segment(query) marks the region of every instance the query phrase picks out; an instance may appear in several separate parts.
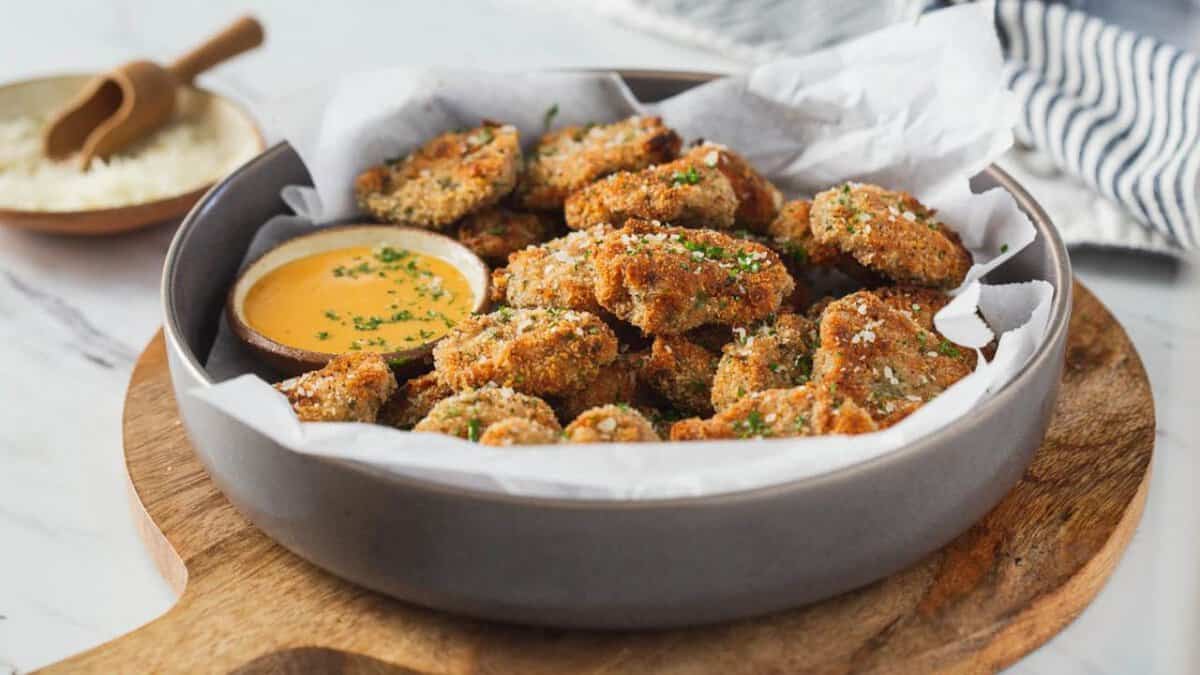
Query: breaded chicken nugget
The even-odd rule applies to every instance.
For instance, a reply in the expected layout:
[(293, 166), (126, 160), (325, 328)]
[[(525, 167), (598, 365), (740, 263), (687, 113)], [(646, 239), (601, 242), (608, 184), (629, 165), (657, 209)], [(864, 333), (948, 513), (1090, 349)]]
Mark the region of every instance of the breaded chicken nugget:
[(585, 312), (550, 308), (522, 309), (503, 308), (490, 314), (467, 317), (433, 349), (436, 368), (442, 380), (457, 391), (479, 387), (492, 383), (535, 395), (559, 395), (574, 391), (594, 380), (599, 372), (617, 357), (618, 342), (611, 329), (595, 315)]
[(562, 440), (560, 432), (538, 422), (523, 418), (510, 417), (491, 424), (479, 439), (479, 444), (493, 446), (535, 445), (554, 444)]
[(807, 200), (794, 200), (783, 205), (776, 218), (768, 225), (766, 233), (772, 246), (784, 260), (794, 262), (798, 267), (816, 266), (827, 267), (835, 265), (844, 254), (835, 246), (821, 243), (816, 240), (811, 230), (810, 221), (811, 202)]
[(679, 226), (725, 229), (733, 227), (738, 203), (732, 184), (722, 172), (695, 159), (684, 158), (634, 173), (622, 172), (612, 174), (573, 193), (565, 202), (565, 215), (568, 228), (579, 230), (601, 223), (619, 224), (630, 218), (664, 221)]
[(569, 195), (600, 178), (618, 171), (637, 171), (652, 165), (668, 162), (676, 158), (682, 142), (676, 132), (663, 125), (661, 117), (636, 116), (611, 124), (566, 127), (543, 135), (528, 160), (517, 193), (517, 199), (527, 209), (560, 209)]
[(870, 291), (860, 291), (830, 303), (822, 315), (820, 326), (821, 345), (814, 356), (813, 379), (821, 419), (827, 419), (847, 401), (851, 401), (868, 414), (881, 429), (893, 425), (973, 370), (976, 356), (973, 350), (956, 346), (902, 311), (897, 310)]
[(661, 440), (650, 422), (638, 411), (626, 405), (607, 405), (585, 411), (567, 426), (564, 435), (568, 443), (622, 442), (655, 442)]
[(493, 271), (492, 283), (494, 296), (499, 300), (515, 307), (560, 307), (598, 313), (605, 311), (596, 300), (594, 256), (595, 251), (612, 228), (607, 225), (599, 225), (584, 231), (573, 232), (563, 237), (511, 254), (508, 267)]
[(454, 390), (440, 380), (435, 370), (408, 380), (398, 388), (379, 411), (377, 422), (403, 430), (411, 429), (420, 419), (426, 416), (436, 403), (454, 394)]
[(641, 363), (648, 355), (644, 352), (627, 352), (619, 355), (612, 363), (601, 369), (596, 378), (577, 390), (566, 394), (558, 400), (555, 409), (563, 420), (573, 419), (588, 409), (611, 404), (632, 404), (639, 399), (637, 376)]
[(466, 216), (458, 225), (457, 239), (490, 264), (497, 265), (505, 264), (510, 254), (544, 241), (553, 230), (555, 222), (545, 214), (514, 211), (504, 207), (498, 206), (484, 209)]
[(383, 221), (441, 230), (469, 213), (496, 203), (515, 188), (521, 159), (518, 133), (515, 127), (484, 122), (483, 126), (464, 132), (450, 132), (439, 135), (405, 158), (369, 169), (358, 176), (355, 182), (355, 192), (360, 208)]
[(887, 190), (874, 185), (847, 183), (817, 194), (814, 199), (811, 214), (814, 236), (818, 242), (834, 246), (851, 255), (865, 267), (898, 282), (942, 288), (953, 288), (960, 285), (972, 263), (972, 256), (963, 246), (957, 234), (936, 219), (934, 211), (924, 206), (909, 193)]
[(671, 427), (670, 440), (693, 440), (809, 436), (817, 434), (814, 412), (815, 401), (812, 390), (808, 385), (785, 389), (773, 389), (749, 394), (708, 420), (696, 418), (681, 420)]
[(813, 353), (819, 341), (816, 324), (807, 318), (794, 314), (784, 314), (749, 327), (735, 329), (736, 339), (724, 348), (712, 382), (712, 407), (718, 411), (726, 409), (748, 394), (771, 389), (786, 389), (807, 383), (811, 377)]
[(709, 415), (713, 412), (710, 400), (713, 381), (719, 359), (719, 355), (681, 336), (657, 336), (654, 341), (648, 357), (642, 362), (639, 377), (650, 389), (668, 401), (673, 407), (692, 414)]
[(936, 333), (934, 325), (934, 315), (949, 303), (952, 298), (941, 290), (912, 286), (887, 286), (871, 289), (871, 293), (897, 311), (901, 312), (918, 324), (925, 332)]
[(765, 390), (748, 395), (709, 419), (690, 418), (675, 423), (670, 429), (670, 438), (677, 441), (746, 438), (777, 438), (831, 434), (857, 434), (876, 430), (875, 424), (868, 415), (849, 401), (838, 410), (832, 412), (822, 420), (811, 384), (793, 388)]
[(758, 172), (742, 157), (723, 145), (706, 142), (691, 149), (684, 157), (720, 170), (730, 182), (737, 199), (735, 218), (736, 226), (756, 232), (764, 232), (779, 212), (784, 200), (779, 190)]
[(414, 426), (414, 431), (436, 432), (476, 441), (480, 440), (490, 426), (504, 419), (515, 417), (529, 420), (557, 432), (561, 428), (550, 406), (539, 398), (517, 392), (510, 388), (489, 386), (482, 388), (463, 391), (438, 402), (428, 414)]
[(380, 408), (397, 387), (394, 375), (382, 356), (373, 352), (352, 352), (335, 357), (324, 367), (274, 385), (276, 389), (285, 395), (299, 419), (305, 421), (375, 422)]
[(599, 303), (618, 317), (652, 334), (679, 334), (705, 324), (741, 324), (755, 321), (777, 312), (782, 302), (794, 289), (794, 282), (775, 253), (766, 247), (713, 231), (657, 226), (651, 223), (631, 220), (624, 229), (608, 234), (595, 254), (596, 281), (595, 290)]

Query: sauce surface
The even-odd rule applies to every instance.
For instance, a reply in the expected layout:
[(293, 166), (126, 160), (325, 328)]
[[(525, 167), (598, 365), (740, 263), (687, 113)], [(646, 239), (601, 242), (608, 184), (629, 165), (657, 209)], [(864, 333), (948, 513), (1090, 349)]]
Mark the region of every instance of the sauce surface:
[(262, 276), (248, 292), (243, 303), (243, 317), (253, 329), (281, 344), (313, 351), (335, 353), (359, 350), (390, 352), (414, 348), (442, 337), (471, 312), (475, 298), (464, 275), (451, 264), (437, 257), (388, 246), (360, 246), (332, 250), (292, 260)]

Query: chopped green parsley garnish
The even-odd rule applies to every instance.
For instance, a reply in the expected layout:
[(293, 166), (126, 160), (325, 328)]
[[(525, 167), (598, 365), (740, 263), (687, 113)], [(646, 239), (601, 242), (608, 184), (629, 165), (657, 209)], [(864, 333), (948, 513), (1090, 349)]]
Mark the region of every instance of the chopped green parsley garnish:
[(476, 442), (480, 439), (482, 425), (481, 420), (473, 417), (467, 421), (467, 439), (472, 442)]
[(743, 438), (760, 437), (769, 436), (771, 431), (769, 426), (765, 421), (761, 413), (757, 410), (752, 410), (744, 419), (735, 424), (737, 434)]
[(956, 357), (960, 356), (960, 351), (951, 343), (947, 339), (943, 338), (938, 347), (938, 352), (943, 355), (952, 357)]
[(685, 184), (694, 185), (699, 183), (702, 178), (694, 166), (689, 168), (684, 172), (677, 171), (673, 173), (671, 180), (672, 184), (676, 186)]
[(320, 331), (316, 333), (317, 339), (322, 340), (326, 340), (330, 338), (330, 333), (326, 331)]
[(548, 131), (550, 128), (555, 118), (559, 113), (559, 107), (557, 103), (553, 103), (544, 113), (543, 118), (543, 131)]

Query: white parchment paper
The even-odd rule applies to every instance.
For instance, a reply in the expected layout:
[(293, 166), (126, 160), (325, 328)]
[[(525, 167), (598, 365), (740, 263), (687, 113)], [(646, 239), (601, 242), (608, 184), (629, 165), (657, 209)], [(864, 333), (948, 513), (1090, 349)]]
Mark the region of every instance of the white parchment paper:
[(958, 231), (976, 262), (953, 302), (934, 317), (939, 331), (965, 348), (979, 348), (998, 337), (996, 356), (904, 421), (882, 432), (849, 437), (645, 444), (572, 445), (493, 449), (446, 436), (351, 423), (300, 423), (285, 400), (257, 375), (223, 329), (207, 365), (220, 384), (191, 392), (215, 409), (292, 450), (390, 472), (478, 489), (537, 496), (625, 500), (708, 495), (768, 486), (837, 470), (889, 452), (962, 416), (1009, 382), (1044, 340), (1054, 288), (1042, 280), (991, 286), (978, 280), (1032, 242), (1036, 232), (1006, 191), (972, 194), (968, 180), (1008, 149), (1018, 104), (1005, 88), (1000, 49), (987, 5), (966, 5), (926, 15), (917, 23), (896, 26), (810, 56), (764, 65), (745, 75), (715, 81), (653, 105), (639, 105), (619, 79), (611, 74), (499, 73), (396, 69), (359, 74), (276, 106), (275, 120), (309, 167), (315, 188), (288, 187), (284, 196), (301, 217), (276, 219), (261, 231), (251, 250), (259, 250), (315, 225), (355, 217), (352, 180), (364, 167), (407, 152), (437, 133), (490, 118), (517, 125), (527, 145), (542, 132), (544, 111), (557, 104), (556, 124), (610, 121), (641, 111), (660, 114), (688, 140), (703, 138), (724, 143), (746, 156), (790, 196), (808, 195), (849, 178), (912, 191)]

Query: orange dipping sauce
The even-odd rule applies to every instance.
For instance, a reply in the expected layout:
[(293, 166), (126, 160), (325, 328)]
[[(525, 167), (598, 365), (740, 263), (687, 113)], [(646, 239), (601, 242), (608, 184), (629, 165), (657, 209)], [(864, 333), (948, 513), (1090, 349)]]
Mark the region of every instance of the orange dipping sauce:
[(392, 352), (415, 348), (444, 336), (471, 311), (476, 301), (465, 276), (453, 265), (437, 257), (397, 248), (357, 246), (322, 252), (288, 262), (261, 277), (246, 294), (242, 313), (250, 327), (277, 343), (311, 351), (333, 353), (360, 350)]

